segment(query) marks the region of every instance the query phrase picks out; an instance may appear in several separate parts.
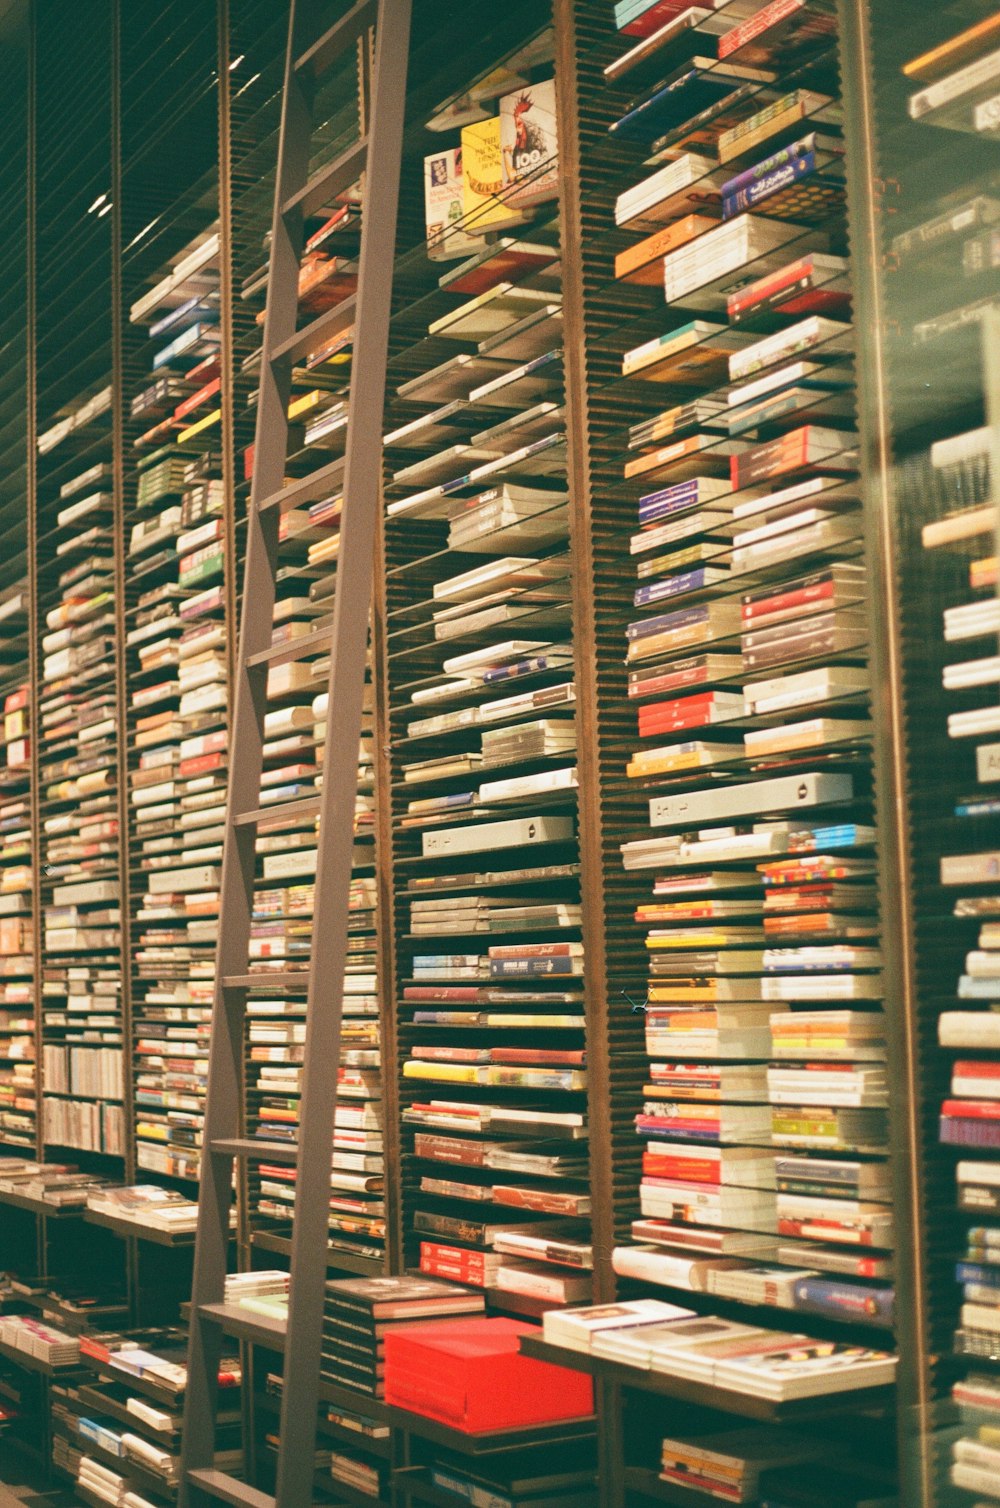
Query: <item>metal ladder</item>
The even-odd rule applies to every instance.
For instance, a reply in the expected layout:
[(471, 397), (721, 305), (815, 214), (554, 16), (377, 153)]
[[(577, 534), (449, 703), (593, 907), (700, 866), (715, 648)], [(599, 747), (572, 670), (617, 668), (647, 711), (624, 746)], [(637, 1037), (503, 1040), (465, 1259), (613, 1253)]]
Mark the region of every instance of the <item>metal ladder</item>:
[[(234, 713), (230, 746), (230, 778), (220, 896), (220, 922), (192, 1297), (180, 1488), (181, 1508), (221, 1502), (253, 1508), (302, 1508), (312, 1502), (326, 1262), (331, 1159), (347, 953), (355, 789), (381, 476), (382, 424), (409, 42), (410, 0), (359, 0), (317, 39), (307, 32), (309, 5), (291, 0), (284, 82)], [(297, 1163), (287, 1331), (260, 1319), (286, 1354), (275, 1497), (214, 1468), (218, 1373), (224, 1335), (240, 1333), (224, 1303), (233, 1168), (236, 1159)], [(343, 491), (330, 655), (328, 733), (321, 794), (262, 809), (260, 800), (268, 669), (316, 653), (318, 632), (272, 649), (279, 524), (284, 511)], [(257, 829), (319, 813), (312, 939), (323, 948), (306, 973), (248, 973)], [(241, 1069), (248, 990), (299, 989), (308, 982), (299, 1138), (295, 1148), (241, 1138)], [(353, 325), (354, 335), (346, 454), (309, 475), (285, 485), (292, 366)], [(305, 221), (352, 185), (364, 177), (358, 292), (297, 330), (298, 281)], [(367, 134), (309, 176), (313, 96), (318, 79), (373, 27), (375, 43)]]

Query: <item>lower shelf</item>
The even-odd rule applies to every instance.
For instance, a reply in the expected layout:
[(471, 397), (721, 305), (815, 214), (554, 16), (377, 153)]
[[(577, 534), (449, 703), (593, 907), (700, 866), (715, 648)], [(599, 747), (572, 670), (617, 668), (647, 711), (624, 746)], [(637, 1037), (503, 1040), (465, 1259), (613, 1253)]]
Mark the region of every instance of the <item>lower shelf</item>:
[(717, 1508), (720, 1500), (710, 1494), (673, 1484), (662, 1479), (655, 1469), (635, 1466), (625, 1468), (624, 1479), (626, 1491), (654, 1501), (674, 1505), (678, 1508)]
[(388, 1409), (389, 1421), (394, 1428), (450, 1449), (461, 1455), (481, 1456), (529, 1446), (548, 1445), (552, 1446), (588, 1439), (596, 1433), (596, 1421), (594, 1416), (526, 1427), (496, 1430), (479, 1434), (464, 1432), (429, 1418), (390, 1405)]
[(536, 1359), (584, 1372), (599, 1380), (665, 1396), (703, 1407), (763, 1421), (790, 1422), (814, 1420), (880, 1407), (891, 1408), (895, 1406), (895, 1389), (891, 1386), (869, 1387), (789, 1401), (777, 1401), (659, 1372), (648, 1372), (554, 1345), (531, 1336), (522, 1336), (520, 1342), (522, 1352)]

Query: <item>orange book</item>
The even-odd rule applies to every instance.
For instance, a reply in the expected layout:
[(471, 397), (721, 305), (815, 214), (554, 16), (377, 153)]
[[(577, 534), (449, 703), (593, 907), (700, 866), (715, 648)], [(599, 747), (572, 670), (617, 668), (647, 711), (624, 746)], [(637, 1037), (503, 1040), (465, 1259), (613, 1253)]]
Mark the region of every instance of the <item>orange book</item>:
[(1000, 39), (1000, 11), (992, 15), (934, 48), (903, 65), (902, 73), (908, 78), (931, 82), (971, 61), (997, 44)]
[(663, 282), (662, 261), (663, 257), (719, 224), (717, 217), (690, 214), (671, 223), (617, 255), (615, 261), (615, 275), (617, 279), (639, 284), (656, 286)]
[(987, 557), (971, 562), (969, 570), (970, 586), (974, 589), (996, 586), (998, 578), (997, 557)]

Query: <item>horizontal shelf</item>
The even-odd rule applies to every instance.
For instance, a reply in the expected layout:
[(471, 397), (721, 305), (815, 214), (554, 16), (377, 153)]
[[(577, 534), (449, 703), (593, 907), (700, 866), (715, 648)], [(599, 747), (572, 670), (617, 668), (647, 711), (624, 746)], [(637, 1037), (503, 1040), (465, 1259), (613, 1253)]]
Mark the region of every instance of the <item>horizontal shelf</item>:
[[(69, 1208), (57, 1206), (40, 1199), (8, 1191), (0, 1192), (0, 1205), (8, 1205), (48, 1219), (66, 1220), (83, 1218), (84, 1206)], [(45, 1145), (54, 1145), (48, 1141)]]
[(503, 1429), (478, 1434), (463, 1431), (426, 1417), (389, 1405), (388, 1414), (390, 1423), (399, 1430), (467, 1456), (484, 1456), (532, 1446), (556, 1446), (590, 1439), (596, 1432), (596, 1419), (591, 1416), (526, 1427)]
[(844, 1392), (782, 1402), (653, 1371), (648, 1372), (550, 1344), (533, 1337), (521, 1337), (521, 1352), (534, 1358), (584, 1372), (597, 1379), (672, 1398), (698, 1406), (766, 1422), (797, 1422), (836, 1416), (878, 1406), (893, 1407), (895, 1402), (895, 1388), (890, 1386), (859, 1388)]
[(25, 1370), (50, 1378), (66, 1376), (80, 1369), (81, 1362), (72, 1362), (59, 1365), (55, 1365), (21, 1350), (0, 1340), (0, 1355)]
[[(347, 1252), (342, 1252), (328, 1246), (327, 1251), (327, 1270), (336, 1270), (355, 1273), (360, 1276), (383, 1276), (386, 1264), (382, 1258), (365, 1256)], [(290, 1257), (292, 1244), (291, 1237), (260, 1231), (251, 1233), (251, 1245), (259, 1249)]]
[(104, 1227), (127, 1239), (131, 1238), (151, 1244), (177, 1249), (193, 1249), (195, 1240), (195, 1232), (174, 1232), (144, 1225), (137, 1221), (131, 1220), (87, 1208), (83, 1213), (83, 1218), (87, 1223)]

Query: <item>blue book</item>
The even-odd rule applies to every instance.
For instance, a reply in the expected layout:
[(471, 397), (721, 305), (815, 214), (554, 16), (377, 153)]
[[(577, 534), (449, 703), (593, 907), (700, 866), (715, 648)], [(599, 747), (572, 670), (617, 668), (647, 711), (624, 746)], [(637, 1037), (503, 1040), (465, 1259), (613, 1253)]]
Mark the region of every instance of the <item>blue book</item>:
[(973, 817), (989, 815), (995, 815), (1000, 813), (1000, 798), (970, 798), (955, 804), (955, 815), (959, 817)]
[(639, 501), (638, 514), (640, 524), (655, 522), (709, 501), (719, 494), (715, 486), (703, 490), (706, 479), (696, 477), (642, 496)]
[[(651, 95), (627, 111), (625, 115), (611, 125), (608, 130), (619, 139), (643, 142), (651, 142), (736, 90), (744, 80), (733, 77), (713, 59), (693, 59), (693, 65), (678, 76), (659, 85)], [(761, 75), (764, 82), (771, 75)]]
[(641, 620), (627, 625), (626, 637), (631, 640), (687, 627), (707, 621), (709, 610), (707, 603), (698, 607), (679, 610), (650, 619)]
[(171, 329), (183, 324), (194, 321), (213, 323), (218, 321), (219, 317), (217, 302), (210, 300), (206, 300), (204, 296), (196, 295), (167, 313), (149, 328), (149, 337), (154, 339)]
[(793, 1293), (795, 1310), (889, 1328), (893, 1322), (895, 1287), (868, 1287), (860, 1284), (820, 1278), (806, 1278), (795, 1282)]
[(648, 605), (706, 587), (726, 579), (729, 573), (710, 566), (702, 566), (637, 589), (634, 594), (634, 605), (638, 607)]
[(1000, 1287), (1000, 1266), (976, 1263), (965, 1261), (956, 1264), (956, 1280), (964, 1284), (973, 1284), (983, 1286)]
[(746, 186), (729, 194), (723, 193), (723, 219), (728, 220), (755, 207), (768, 198), (794, 183), (809, 176), (816, 171), (815, 153), (809, 152), (775, 168)]
[(482, 678), (484, 684), (490, 684), (552, 669), (562, 669), (572, 662), (572, 651), (568, 645), (560, 652), (537, 655), (505, 666), (493, 667), (484, 672)]
[(532, 957), (521, 959), (489, 959), (490, 978), (521, 977), (541, 977), (549, 975), (581, 975), (583, 968), (582, 956), (551, 956), (547, 957)]
[(813, 132), (775, 151), (763, 159), (724, 182), (721, 187), (721, 194), (725, 197), (735, 196), (739, 191), (752, 186), (776, 170), (810, 154), (814, 155), (817, 148), (817, 135)]
[(214, 349), (219, 344), (220, 336), (218, 325), (202, 321), (188, 327), (171, 342), (153, 355), (151, 364), (154, 371), (183, 358), (184, 364), (193, 363), (210, 347)]

